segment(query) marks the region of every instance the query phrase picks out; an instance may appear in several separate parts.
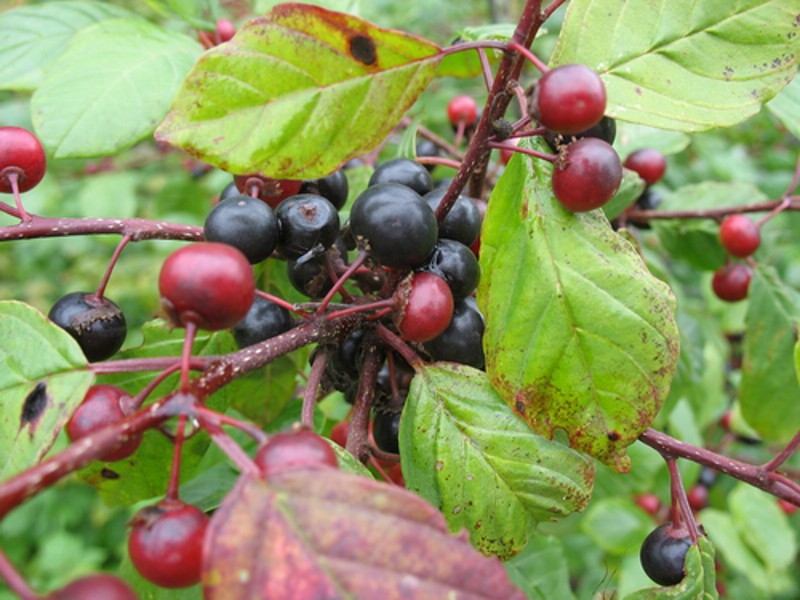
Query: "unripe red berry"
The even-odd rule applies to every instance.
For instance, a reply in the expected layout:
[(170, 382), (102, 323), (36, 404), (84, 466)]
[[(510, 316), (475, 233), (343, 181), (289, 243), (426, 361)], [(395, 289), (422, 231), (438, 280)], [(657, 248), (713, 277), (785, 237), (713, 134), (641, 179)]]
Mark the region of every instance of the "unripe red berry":
[(656, 515), (659, 511), (661, 507), (660, 499), (654, 494), (641, 494), (635, 498), (636, 504), (646, 512), (651, 515)]
[(233, 23), (227, 19), (218, 19), (215, 31), (218, 43), (223, 43), (232, 39), (236, 33), (236, 29)]
[(44, 150), (38, 138), (31, 132), (23, 128), (10, 126), (0, 128), (0, 193), (13, 193), (12, 187), (8, 176), (11, 172), (17, 174), (18, 187), (20, 192), (25, 192), (35, 187), (44, 177), (46, 169), (46, 158)]
[(476, 122), (478, 114), (478, 107), (476, 101), (471, 97), (463, 94), (452, 99), (448, 105), (447, 110), (448, 119), (452, 125), (457, 126), (463, 122), (467, 128)]
[(274, 209), (285, 199), (299, 193), (303, 182), (299, 180), (291, 180), (273, 179), (254, 174), (247, 174), (243, 175), (235, 175), (234, 182), (237, 188), (242, 194), (251, 195), (252, 190), (255, 189), (257, 193), (257, 197)]
[(688, 493), (687, 497), (689, 504), (694, 511), (700, 511), (708, 506), (708, 488), (704, 485), (699, 484), (692, 487)]
[(552, 178), (552, 186), (555, 196), (564, 207), (573, 212), (584, 212), (601, 207), (614, 196), (622, 180), (622, 167), (615, 151), (608, 143), (596, 138), (583, 138), (569, 144), (557, 161)]
[(742, 300), (747, 297), (748, 290), (752, 275), (752, 269), (744, 263), (731, 263), (722, 267), (715, 272), (712, 281), (712, 288), (715, 294), (722, 300), (729, 302), (736, 302)]
[(778, 499), (778, 504), (781, 509), (787, 516), (791, 516), (800, 510), (800, 506), (789, 502), (783, 499)]
[(450, 287), (444, 279), (432, 273), (422, 272), (409, 275), (398, 287), (395, 293), (395, 303), (394, 322), (402, 338), (414, 342), (426, 342), (439, 336), (449, 326), (454, 310), (454, 300)]
[(740, 258), (744, 258), (750, 256), (757, 250), (760, 245), (760, 235), (759, 228), (755, 223), (745, 216), (740, 214), (727, 216), (721, 223), (719, 233), (721, 242), (724, 248), (732, 255)]
[(179, 588), (191, 586), (199, 582), (201, 578), (203, 541), (210, 518), (195, 506), (184, 503), (178, 500), (164, 502), (140, 510), (133, 518), (130, 524), (132, 528), (129, 538), (128, 547), (131, 560), (141, 575), (156, 585), (167, 588)]
[(100, 573), (82, 577), (71, 582), (62, 588), (51, 593), (47, 596), (47, 600), (137, 600), (138, 596), (122, 579), (108, 573)]
[[(88, 390), (82, 402), (73, 414), (66, 426), (66, 432), (71, 441), (75, 441), (120, 421), (126, 417), (123, 407), (124, 402), (128, 402), (132, 399), (125, 390), (111, 385), (95, 385)], [(100, 458), (102, 460), (112, 462), (121, 460), (130, 456), (136, 451), (142, 440), (141, 434), (136, 434), (119, 440), (120, 445)]]
[(315, 467), (338, 467), (338, 460), (335, 453), (328, 442), (318, 435), (307, 429), (300, 429), (296, 431), (284, 432), (272, 435), (268, 440), (258, 451), (255, 457), (255, 462), (267, 478), (284, 471), (293, 469)]
[(660, 151), (652, 148), (642, 148), (629, 155), (626, 159), (623, 166), (635, 172), (645, 181), (647, 185), (652, 185), (662, 178), (666, 170), (666, 159)]
[(190, 244), (178, 250), (168, 257), (162, 267), (159, 278), (159, 287), (162, 305), (170, 320), (178, 327), (192, 321), (200, 328), (213, 331), (233, 327), (247, 315), (255, 297), (255, 284), (252, 269), (247, 259), (240, 251), (226, 244), (210, 242)]
[(535, 86), (532, 107), (534, 115), (543, 127), (554, 132), (565, 134), (575, 134), (590, 128), (600, 122), (604, 114), (606, 106), (606, 93), (604, 85), (597, 73), (585, 65), (571, 64), (554, 68), (542, 76)]

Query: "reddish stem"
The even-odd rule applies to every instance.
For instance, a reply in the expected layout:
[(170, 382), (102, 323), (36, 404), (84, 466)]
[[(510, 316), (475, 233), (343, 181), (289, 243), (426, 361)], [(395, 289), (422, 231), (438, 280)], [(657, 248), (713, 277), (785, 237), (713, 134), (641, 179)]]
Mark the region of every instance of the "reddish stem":
[(358, 388), (349, 427), (346, 448), (350, 453), (363, 463), (366, 463), (371, 455), (369, 448), (368, 436), (370, 414), (374, 398), (377, 374), (382, 356), (381, 351), (375, 343), (367, 343)]
[(800, 431), (798, 431), (790, 442), (783, 448), (779, 454), (765, 464), (763, 466), (763, 470), (770, 472), (774, 472), (792, 456), (800, 446)]
[(100, 299), (102, 299), (114, 268), (123, 250), (131, 240), (130, 235), (124, 235), (117, 246), (110, 260), (106, 270), (96, 292), (96, 296)]
[(260, 444), (266, 441), (267, 435), (255, 424), (240, 420), (225, 414), (219, 413), (203, 405), (197, 405), (195, 408), (195, 413), (200, 423), (203, 424), (210, 421), (219, 425), (228, 425), (242, 431)]
[(163, 221), (152, 221), (144, 219), (73, 218), (49, 218), (37, 216), (31, 216), (29, 221), (12, 226), (0, 227), (0, 242), (27, 239), (82, 235), (109, 234), (127, 235), (134, 241), (153, 239), (195, 241), (201, 241), (203, 237), (203, 227), (179, 224)]
[(189, 377), (193, 345), (197, 331), (197, 326), (194, 322), (190, 321), (185, 324), (185, 332), (181, 358), (181, 366), (180, 389), (181, 393), (188, 393), (190, 381)]
[[(639, 210), (631, 210), (628, 214), (629, 220), (646, 221), (657, 219), (720, 219), (731, 214), (736, 214), (771, 211), (782, 205), (787, 199), (782, 199), (765, 202), (709, 209), (670, 211), (649, 210), (645, 211)], [(800, 204), (794, 204), (800, 197), (793, 196), (788, 199), (792, 203), (784, 210), (800, 210)]]
[(367, 253), (365, 251), (361, 251), (353, 262), (335, 282), (329, 291), (321, 301), (317, 309), (317, 315), (321, 316), (333, 298), (346, 282), (363, 264), (367, 257)]
[(357, 305), (336, 311), (325, 316), (326, 320), (334, 320), (349, 315), (356, 314), (375, 309), (392, 308), (394, 305), (394, 299), (390, 298), (373, 302)]
[(255, 463), (229, 435), (223, 431), (215, 417), (203, 412), (197, 412), (196, 415), (202, 428), (208, 432), (212, 440), (231, 460), (240, 470), (244, 474), (254, 477), (261, 477), (261, 471)]
[(509, 49), (519, 53), (535, 66), (539, 70), (544, 74), (549, 71), (548, 67), (532, 52), (527, 48), (516, 42), (513, 41), (508, 44)]
[(566, 2), (566, 0), (553, 0), (542, 12), (542, 22), (546, 21), (552, 14)]
[(167, 490), (165, 495), (165, 499), (171, 501), (179, 501), (180, 471), (182, 453), (182, 449), (185, 437), (185, 430), (187, 418), (186, 414), (181, 414), (178, 418), (174, 442), (172, 466), (170, 478)]
[[(174, 357), (155, 357), (157, 358), (133, 359), (125, 359), (113, 361), (107, 361), (96, 363), (90, 363), (87, 368), (96, 374), (110, 374), (127, 373), (149, 371), (161, 371), (175, 367), (180, 368), (182, 359)], [(189, 365), (192, 370), (204, 370), (208, 364), (220, 357), (214, 356), (207, 356), (192, 358)]]
[(314, 358), (312, 366), (307, 382), (303, 397), (303, 401), (301, 413), (301, 422), (306, 426), (313, 429), (315, 407), (318, 399), (319, 389), (328, 361), (328, 352), (326, 348), (320, 348)]
[(460, 168), (461, 163), (455, 160), (441, 157), (427, 156), (423, 157), (417, 157), (416, 161), (422, 164), (427, 164), (438, 165), (448, 167), (457, 170)]
[(672, 519), (673, 525), (677, 526), (683, 521), (687, 528), (693, 544), (697, 543), (700, 533), (685, 491), (677, 462), (674, 458), (670, 457), (666, 459), (670, 477)]
[(485, 86), (488, 92), (492, 89), (494, 78), (488, 58), (484, 49), (480, 47), (477, 51), (481, 65), (482, 73)]
[(29, 223), (32, 219), (31, 215), (25, 211), (22, 201), (19, 189), (19, 174), (12, 170), (4, 175), (11, 185), (12, 191), (19, 217), (24, 223)]
[(261, 297), (279, 306), (280, 306), (304, 319), (309, 319), (311, 316), (299, 309), (296, 305), (290, 303), (279, 297), (262, 290), (256, 290), (256, 295)]
[(389, 345), (393, 349), (399, 353), (415, 370), (422, 366), (424, 362), (418, 354), (396, 334), (381, 324), (378, 324), (375, 330), (379, 337)]
[(551, 154), (544, 153), (521, 147), (497, 142), (489, 142), (488, 145), (490, 148), (507, 150), (524, 154), (550, 162), (555, 162), (559, 156)]
[(166, 369), (158, 375), (144, 388), (133, 398), (130, 406), (131, 410), (135, 410), (139, 409), (147, 398), (157, 386), (163, 382), (168, 377), (174, 373), (181, 370), (182, 366), (181, 362), (179, 362)]
[(30, 587), (22, 575), (10, 561), (4, 551), (0, 550), (0, 575), (6, 582), (10, 590), (19, 596), (20, 600), (36, 600), (40, 597)]

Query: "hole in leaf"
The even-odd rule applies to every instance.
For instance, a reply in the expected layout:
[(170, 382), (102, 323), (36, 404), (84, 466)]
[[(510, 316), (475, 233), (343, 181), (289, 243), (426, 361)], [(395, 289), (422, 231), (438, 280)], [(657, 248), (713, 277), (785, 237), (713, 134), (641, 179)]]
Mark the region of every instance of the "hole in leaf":
[(376, 63), (377, 57), (376, 47), (374, 41), (369, 37), (361, 35), (357, 35), (350, 39), (350, 52), (353, 57), (360, 62), (366, 65), (372, 65)]

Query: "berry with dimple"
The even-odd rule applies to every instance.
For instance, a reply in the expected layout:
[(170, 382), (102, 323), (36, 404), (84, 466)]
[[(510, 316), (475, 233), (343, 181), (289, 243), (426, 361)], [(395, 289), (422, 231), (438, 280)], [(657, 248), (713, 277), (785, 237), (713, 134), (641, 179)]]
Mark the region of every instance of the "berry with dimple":
[(400, 421), (402, 412), (394, 410), (383, 410), (376, 412), (373, 421), (373, 437), (377, 447), (385, 452), (396, 454), (399, 453), (399, 439)]
[[(71, 441), (75, 441), (98, 431), (108, 426), (119, 422), (126, 417), (124, 404), (131, 401), (130, 395), (123, 389), (110, 385), (95, 385), (88, 390), (82, 402), (72, 415), (66, 425), (66, 432)], [(142, 440), (141, 434), (133, 434), (126, 437), (120, 437), (117, 446), (99, 459), (110, 462), (122, 460), (130, 456), (136, 451)]]
[(476, 102), (471, 96), (465, 95), (461, 95), (453, 98), (449, 103), (447, 107), (447, 113), (448, 119), (453, 126), (457, 126), (461, 123), (468, 127), (472, 125), (477, 121), (478, 115), (478, 106)]
[(206, 241), (223, 243), (233, 246), (243, 253), (250, 263), (254, 264), (262, 261), (271, 255), (277, 246), (279, 237), (278, 220), (270, 207), (258, 199), (243, 195), (236, 195), (220, 201), (212, 210), (207, 217), (204, 224), (204, 233)]
[(255, 295), (255, 283), (251, 266), (243, 254), (231, 246), (214, 242), (200, 242), (183, 247), (171, 254), (163, 264), (159, 277), (159, 287), (162, 305), (170, 320), (177, 326), (185, 326), (189, 321), (203, 329), (214, 331), (233, 327), (247, 315)]
[(752, 276), (752, 269), (747, 265), (743, 263), (730, 263), (720, 268), (714, 273), (712, 281), (712, 288), (717, 297), (728, 302), (735, 302), (743, 300), (747, 297), (749, 286)]
[(410, 188), (396, 183), (374, 185), (358, 196), (353, 205), (350, 215), (351, 230), (358, 244), (385, 266), (396, 268), (414, 268), (424, 263), (430, 255), (435, 245), (438, 234), (438, 225), (434, 213), (422, 197)]
[(613, 148), (605, 142), (596, 138), (584, 138), (569, 144), (557, 161), (552, 177), (552, 186), (555, 196), (564, 207), (573, 212), (584, 212), (598, 208), (605, 204), (614, 196), (622, 180), (622, 167), (618, 156)]
[(381, 184), (387, 184), (391, 183), (403, 185), (410, 188), (422, 196), (433, 190), (433, 181), (429, 172), (423, 165), (412, 160), (403, 158), (398, 158), (384, 162), (375, 169), (369, 181), (369, 187)]
[(760, 234), (758, 225), (744, 215), (736, 214), (727, 217), (722, 221), (719, 232), (720, 240), (724, 248), (732, 255), (740, 258), (744, 258), (750, 256), (757, 250), (760, 245)]
[(606, 91), (602, 81), (595, 71), (584, 65), (571, 64), (554, 68), (543, 75), (535, 86), (532, 106), (533, 114), (543, 127), (554, 132), (565, 134), (576, 134), (590, 128), (599, 123), (604, 114), (606, 106)]
[(99, 298), (96, 294), (86, 292), (73, 292), (62, 297), (53, 305), (48, 315), (49, 319), (67, 332), (76, 340), (89, 361), (102, 361), (114, 355), (121, 347), (126, 337), (127, 331), (126, 320), (120, 308), (106, 297)]
[[(459, 196), (444, 219), (439, 225), (438, 233), (439, 237), (458, 241), (467, 246), (473, 244), (480, 234), (482, 219), (479, 208), (471, 198), (464, 196)], [(430, 192), (423, 197), (434, 213), (447, 191), (447, 187), (439, 187)]]
[(610, 117), (604, 116), (597, 124), (583, 131), (568, 135), (560, 134), (548, 130), (544, 135), (544, 137), (550, 147), (555, 151), (560, 147), (578, 139), (590, 137), (597, 138), (602, 140), (609, 144), (613, 144), (616, 137), (616, 121)]
[(454, 300), (449, 286), (445, 280), (432, 273), (422, 272), (410, 275), (399, 284), (394, 295), (395, 301), (394, 322), (402, 338), (412, 342), (425, 342), (433, 339), (446, 330), (453, 316)]
[(623, 166), (635, 172), (645, 181), (647, 185), (652, 185), (662, 178), (666, 170), (666, 159), (660, 151), (652, 148), (642, 148), (629, 155), (624, 162)]
[(261, 470), (265, 477), (269, 477), (288, 470), (303, 468), (338, 467), (338, 460), (335, 453), (328, 442), (310, 430), (306, 429), (299, 429), (295, 431), (284, 432), (272, 435), (268, 440), (256, 453), (255, 462)]
[(280, 232), (278, 248), (282, 255), (291, 259), (297, 259), (312, 250), (319, 255), (333, 244), (338, 236), (340, 223), (338, 212), (331, 202), (324, 197), (312, 194), (299, 194), (284, 200), (278, 207), (275, 213), (280, 226)]
[(424, 344), (424, 348), (434, 361), (448, 361), (468, 365), (481, 370), (485, 367), (485, 357), (482, 344), (485, 327), (485, 321), (477, 306), (474, 298), (469, 297), (465, 299), (455, 302), (453, 316), (449, 325), (440, 335)]
[(45, 599), (49, 600), (137, 600), (138, 596), (125, 581), (109, 573), (99, 573), (82, 577), (69, 583), (64, 587), (50, 593)]
[(348, 198), (349, 190), (349, 183), (344, 169), (340, 169), (325, 177), (311, 180), (304, 180), (300, 187), (299, 193), (304, 194), (313, 194), (321, 196), (325, 198), (338, 210), (343, 208)]
[(31, 132), (23, 128), (11, 126), (0, 127), (0, 193), (12, 193), (12, 186), (8, 174), (17, 173), (18, 188), (20, 192), (25, 192), (35, 187), (44, 177), (46, 170), (46, 158), (44, 150), (38, 138)]
[(438, 240), (429, 260), (422, 270), (431, 272), (443, 278), (449, 284), (455, 301), (465, 298), (475, 290), (479, 282), (480, 276), (480, 266), (473, 252), (464, 244), (454, 240), (442, 238)]
[(149, 581), (164, 588), (181, 588), (198, 584), (201, 578), (203, 540), (210, 520), (208, 516), (198, 508), (178, 500), (165, 500), (155, 505), (145, 507), (135, 514), (130, 523), (131, 529), (128, 541), (128, 548), (131, 560), (139, 573)]
[(287, 309), (264, 298), (256, 296), (250, 309), (245, 317), (232, 330), (233, 334), (238, 346), (242, 348), (259, 343), (288, 331), (293, 325), (292, 317)]
[(674, 585), (682, 581), (685, 575), (684, 567), (686, 555), (691, 545), (691, 541), (685, 528), (676, 528), (669, 522), (658, 527), (650, 533), (644, 541), (640, 551), (640, 560), (645, 573), (655, 582), (664, 586)]
[(254, 174), (247, 175), (238, 175), (234, 176), (234, 182), (241, 193), (246, 195), (253, 196), (253, 189), (256, 192), (255, 196), (268, 204), (271, 208), (275, 209), (285, 199), (298, 193), (303, 182), (299, 180), (289, 180), (273, 179)]

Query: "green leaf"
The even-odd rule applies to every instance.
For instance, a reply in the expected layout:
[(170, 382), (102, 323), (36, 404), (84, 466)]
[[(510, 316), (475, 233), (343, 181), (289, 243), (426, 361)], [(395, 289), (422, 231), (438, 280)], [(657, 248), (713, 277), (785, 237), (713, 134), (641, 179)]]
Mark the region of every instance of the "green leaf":
[(408, 489), (415, 491), (440, 508), (452, 531), (467, 529), (474, 545), (484, 553), (509, 558), (524, 548), (534, 523), (584, 509), (590, 499), (594, 472), (592, 464), (586, 457), (534, 433), (513, 412), (494, 391), (484, 373), (472, 368), (452, 363), (437, 363), (418, 371), (412, 382), (400, 424), (400, 451), (405, 482)]
[(800, 323), (800, 298), (796, 292), (781, 282), (774, 270), (768, 266), (758, 266), (749, 287), (749, 304), (746, 319), (747, 332), (743, 345), (742, 381), (739, 396), (742, 413), (747, 422), (765, 439), (776, 442), (787, 442), (800, 428), (800, 388), (794, 367), (794, 348), (797, 336), (797, 328)]
[(216, 25), (214, 15), (218, 12), (218, 8), (216, 0), (145, 0), (150, 6), (163, 13), (168, 14), (172, 13), (184, 20), (193, 27), (197, 29), (202, 29), (213, 31)]
[(554, 536), (533, 535), (525, 549), (519, 554), (504, 564), (512, 581), (525, 592), (529, 600), (573, 600), (575, 596), (570, 587), (568, 566), (563, 546), (560, 540)]
[(477, 298), (487, 319), (484, 339), (489, 377), (495, 388), (535, 431), (551, 438), (557, 428), (566, 431), (573, 447), (625, 472), (630, 466), (624, 449), (649, 426), (667, 395), (678, 358), (678, 334), (674, 316), (674, 299), (668, 287), (651, 275), (631, 243), (612, 231), (601, 210), (575, 215), (563, 209), (555, 199), (550, 188), (552, 164), (519, 156), (513, 158), (493, 193), (483, 226), (480, 260), (483, 274)]
[(796, 56), (800, 39), (797, 35), (797, 2), (793, 0), (698, 0), (692, 1), (572, 0), (550, 64), (583, 63), (597, 70), (605, 83), (608, 95), (607, 114), (619, 119), (666, 129), (700, 131), (733, 125), (757, 113), (761, 105), (790, 83), (796, 71)]
[(686, 574), (683, 580), (674, 586), (648, 588), (626, 596), (624, 600), (714, 600), (718, 598), (716, 587), (714, 556), (714, 547), (706, 537), (700, 537), (698, 544), (690, 547), (686, 556), (685, 570)]
[(178, 33), (165, 31), (155, 25), (139, 19), (113, 19), (84, 29), (73, 38), (68, 48), (51, 70), (33, 96), (31, 107), (35, 129), (45, 147), (57, 158), (101, 156), (115, 153), (148, 136), (166, 113), (182, 79), (200, 54), (202, 48), (194, 40)]
[(796, 138), (800, 138), (800, 79), (796, 77), (791, 84), (766, 105), (767, 107)]
[(14, 301), (1, 301), (0, 306), (0, 405), (2, 411), (0, 418), (0, 477), (4, 480), (38, 463), (51, 447), (69, 417), (82, 400), (93, 379), (93, 375), (87, 368), (87, 361), (75, 340), (67, 333), (52, 323), (42, 314), (26, 304)]
[(74, 35), (83, 29), (104, 20), (134, 15), (125, 10), (106, 3), (87, 1), (65, 1), (31, 6), (23, 6), (0, 14), (0, 89), (23, 91), (32, 91), (39, 85), (54, 62), (63, 52)]
[[(653, 226), (670, 257), (684, 261), (701, 270), (716, 270), (725, 263), (726, 253), (719, 240), (719, 225), (711, 219), (676, 219), (664, 220), (658, 219), (653, 222)], [(753, 185), (740, 182), (706, 182), (679, 188), (665, 195), (658, 210), (673, 211), (690, 211), (714, 209), (766, 201), (767, 197)]]
[(633, 171), (625, 169), (623, 178), (620, 187), (612, 199), (606, 204), (602, 208), (605, 214), (608, 219), (614, 219), (637, 200), (644, 190), (646, 186), (644, 180)]
[(471, 547), (464, 536), (451, 536), (441, 515), (421, 499), (401, 488), (329, 468), (287, 470), (266, 480), (243, 477), (212, 518), (207, 537), (203, 576), (204, 598), (232, 600), (262, 598), (378, 600), (409, 598), (458, 598), (522, 600), (525, 596), (513, 587), (499, 561), (482, 556)]
[(627, 497), (609, 497), (593, 503), (581, 521), (581, 528), (597, 545), (608, 553), (620, 555), (632, 552), (638, 549), (644, 539), (653, 528), (652, 518), (634, 503), (632, 499)]
[(617, 126), (617, 134), (615, 139), (614, 146), (620, 157), (624, 159), (636, 150), (644, 148), (653, 148), (665, 155), (678, 154), (687, 148), (691, 141), (689, 136), (685, 133), (654, 128), (632, 123), (619, 122)]
[(384, 139), (434, 76), (441, 58), (440, 49), (434, 44), (400, 32), (379, 28), (355, 17), (305, 5), (288, 3), (276, 6), (271, 12), (246, 24), (231, 41), (206, 53), (188, 76), (169, 114), (156, 133), (158, 139), (179, 147), (211, 164), (233, 173), (259, 172), (274, 177), (307, 178), (327, 175), (349, 159), (364, 154)]

